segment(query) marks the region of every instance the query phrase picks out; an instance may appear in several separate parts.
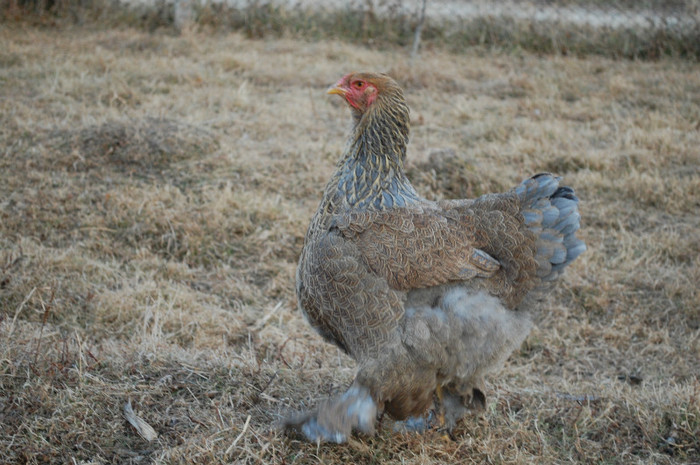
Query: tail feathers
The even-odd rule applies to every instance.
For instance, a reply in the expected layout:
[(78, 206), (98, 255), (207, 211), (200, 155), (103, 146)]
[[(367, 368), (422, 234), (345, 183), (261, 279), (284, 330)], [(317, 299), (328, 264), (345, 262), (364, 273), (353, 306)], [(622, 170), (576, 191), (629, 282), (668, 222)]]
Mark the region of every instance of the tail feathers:
[(559, 185), (560, 178), (547, 173), (541, 173), (522, 182), (515, 190), (522, 200), (522, 208), (521, 212), (528, 228), (538, 236), (536, 254), (535, 258), (538, 264), (538, 276), (544, 281), (550, 281), (558, 277), (564, 268), (586, 250), (586, 244), (575, 235), (580, 226), (580, 215), (578, 211), (578, 199), (571, 187)]
[(547, 173), (541, 173), (535, 175), (521, 183), (515, 190), (515, 191), (521, 198), (538, 199), (552, 196), (559, 186), (559, 178)]

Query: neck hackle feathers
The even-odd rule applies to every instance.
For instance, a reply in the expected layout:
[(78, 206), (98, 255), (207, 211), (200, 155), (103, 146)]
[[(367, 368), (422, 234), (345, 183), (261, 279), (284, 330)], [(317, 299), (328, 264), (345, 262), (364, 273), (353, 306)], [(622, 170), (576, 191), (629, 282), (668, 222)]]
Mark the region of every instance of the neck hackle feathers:
[(342, 95), (353, 110), (355, 122), (349, 143), (339, 164), (338, 177), (338, 191), (350, 205), (373, 209), (390, 208), (394, 206), (404, 206), (420, 198), (404, 174), (404, 163), (408, 141), (410, 121), (409, 110), (400, 87), (393, 79), (386, 75), (374, 73), (350, 73), (339, 80), (327, 93)]

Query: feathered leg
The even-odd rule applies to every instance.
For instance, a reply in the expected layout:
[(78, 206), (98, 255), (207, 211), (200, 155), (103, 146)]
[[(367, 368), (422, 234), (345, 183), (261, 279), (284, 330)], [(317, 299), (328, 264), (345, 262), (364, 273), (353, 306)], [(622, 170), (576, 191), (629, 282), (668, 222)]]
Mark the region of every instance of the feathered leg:
[(377, 415), (377, 406), (368, 389), (355, 382), (345, 393), (340, 396), (327, 400), (316, 409), (310, 412), (298, 414), (285, 420), (283, 427), (301, 432), (311, 442), (330, 442), (341, 443), (345, 442), (354, 429), (369, 434), (374, 433), (374, 425)]

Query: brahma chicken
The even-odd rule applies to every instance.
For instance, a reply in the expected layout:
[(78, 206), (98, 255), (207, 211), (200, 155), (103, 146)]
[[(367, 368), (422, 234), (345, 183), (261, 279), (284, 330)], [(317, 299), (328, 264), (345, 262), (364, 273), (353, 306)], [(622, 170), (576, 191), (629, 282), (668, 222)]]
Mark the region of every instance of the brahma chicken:
[(579, 227), (578, 199), (571, 188), (560, 186), (560, 179), (548, 173), (533, 176), (508, 192), (464, 200), (429, 201), (416, 191), (405, 174), (405, 160), (409, 134), (409, 110), (401, 88), (387, 74), (351, 73), (340, 79), (327, 93), (341, 95), (350, 106), (355, 121), (349, 140), (308, 229), (296, 276), (296, 290), (300, 309), (317, 332), (355, 359), (359, 367), (354, 381), (345, 393), (322, 403), (315, 410), (286, 418), (285, 425), (302, 433), (309, 441), (345, 442), (354, 429), (372, 434), (379, 414), (424, 425), (435, 405), (434, 420), (450, 429), (469, 411), (485, 405), (484, 376), (500, 366), (532, 329), (526, 297), (554, 279), (587, 248), (575, 235)]

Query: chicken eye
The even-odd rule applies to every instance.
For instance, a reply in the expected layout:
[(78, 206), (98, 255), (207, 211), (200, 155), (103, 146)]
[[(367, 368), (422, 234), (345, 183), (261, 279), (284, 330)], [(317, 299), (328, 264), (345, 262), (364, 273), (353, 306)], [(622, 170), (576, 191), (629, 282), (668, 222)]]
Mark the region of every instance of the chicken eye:
[(358, 88), (362, 88), (364, 84), (365, 83), (361, 81), (357, 81), (356, 80), (355, 85)]

